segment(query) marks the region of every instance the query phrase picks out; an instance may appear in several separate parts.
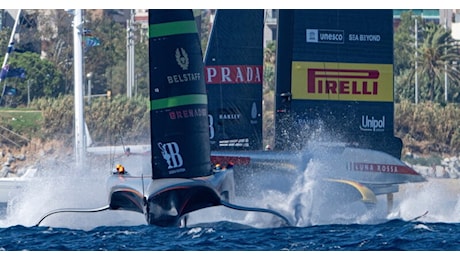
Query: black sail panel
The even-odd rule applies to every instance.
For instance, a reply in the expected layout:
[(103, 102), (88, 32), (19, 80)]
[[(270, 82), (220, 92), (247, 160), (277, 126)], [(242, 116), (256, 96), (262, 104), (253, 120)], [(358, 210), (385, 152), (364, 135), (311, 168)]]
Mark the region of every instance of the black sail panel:
[(211, 171), (206, 88), (203, 75), (203, 60), (199, 38), (192, 10), (179, 10), (149, 10), (149, 32), (150, 90), (151, 139), (153, 174), (153, 179), (166, 178), (190, 178), (211, 175)]
[(393, 64), (393, 10), (332, 10), (327, 10), (280, 10), (277, 45), (276, 112), (275, 127), (277, 149), (301, 148), (305, 140), (318, 139), (331, 140), (357, 144), (361, 147), (381, 150), (400, 158), (402, 145), (401, 141), (394, 136)]
[(208, 93), (209, 111), (210, 139), (212, 150), (262, 150), (262, 108), (263, 76), (263, 41), (264, 11), (255, 9), (247, 10), (239, 10), (223, 9), (216, 12), (205, 56), (205, 76)]

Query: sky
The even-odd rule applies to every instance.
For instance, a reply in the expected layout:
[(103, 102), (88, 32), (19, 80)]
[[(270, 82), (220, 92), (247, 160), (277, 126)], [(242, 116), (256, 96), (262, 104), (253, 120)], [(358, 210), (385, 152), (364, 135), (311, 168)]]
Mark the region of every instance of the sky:
[(448, 9), (459, 8), (455, 5), (455, 1), (442, 0), (432, 1), (417, 1), (413, 0), (395, 1), (367, 1), (357, 0), (353, 1), (333, 0), (309, 1), (311, 0), (284, 0), (280, 1), (266, 0), (238, 1), (206, 0), (169, 0), (165, 1), (153, 0), (116, 0), (106, 1), (84, 0), (49, 0), (45, 1), (29, 0), (23, 0), (19, 1), (2, 1), (2, 9), (72, 9), (76, 8), (83, 9), (136, 9), (159, 8), (220, 9), (226, 8), (241, 9), (261, 8), (266, 9), (286, 9), (290, 8), (295, 9), (352, 9), (443, 9)]

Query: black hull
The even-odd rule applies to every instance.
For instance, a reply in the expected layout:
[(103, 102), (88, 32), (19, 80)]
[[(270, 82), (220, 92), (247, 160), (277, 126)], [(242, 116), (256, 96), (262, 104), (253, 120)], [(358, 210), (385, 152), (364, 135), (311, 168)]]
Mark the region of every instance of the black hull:
[[(109, 205), (111, 210), (126, 210), (144, 214), (149, 225), (153, 225), (165, 227), (172, 226), (179, 226), (184, 216), (191, 212), (210, 207), (218, 206), (222, 205), (222, 201), (230, 201), (234, 196), (234, 190), (233, 169), (225, 169), (217, 171), (211, 176), (191, 179), (177, 178), (173, 178), (154, 180), (126, 175), (120, 175), (116, 174), (109, 178)], [(142, 194), (145, 189), (145, 195)]]
[(149, 195), (146, 218), (147, 224), (154, 225), (165, 227), (172, 226), (179, 226), (182, 218), (188, 213), (201, 209), (221, 205), (221, 198), (216, 190), (210, 187), (192, 184), (187, 184), (183, 185), (180, 185), (156, 192), (155, 194)]

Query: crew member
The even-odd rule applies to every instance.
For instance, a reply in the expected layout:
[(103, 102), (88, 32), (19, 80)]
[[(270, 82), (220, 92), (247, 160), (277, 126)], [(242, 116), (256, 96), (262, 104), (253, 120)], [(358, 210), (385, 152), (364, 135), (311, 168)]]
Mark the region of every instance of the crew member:
[(117, 164), (115, 169), (114, 174), (125, 174), (126, 172), (124, 166), (120, 165), (122, 164)]

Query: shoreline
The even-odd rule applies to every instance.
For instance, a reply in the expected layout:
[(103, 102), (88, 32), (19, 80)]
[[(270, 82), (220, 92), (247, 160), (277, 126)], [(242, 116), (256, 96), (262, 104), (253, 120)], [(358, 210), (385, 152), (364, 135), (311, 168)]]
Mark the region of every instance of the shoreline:
[[(38, 140), (32, 140), (29, 145), (20, 148), (4, 147), (0, 148), (0, 166), (3, 168), (8, 160), (12, 156), (16, 159), (11, 163), (11, 167), (15, 167), (18, 176), (24, 174), (27, 169), (32, 167), (42, 169), (52, 168), (58, 166), (66, 165), (70, 167), (74, 160), (73, 156), (74, 152), (72, 147), (65, 146), (62, 141), (52, 141), (42, 142)], [(456, 156), (448, 155), (442, 156), (438, 154), (427, 155), (425, 154), (405, 153), (401, 160), (423, 176), (429, 178), (447, 178), (456, 179), (460, 178), (460, 156)], [(100, 159), (116, 155), (112, 154), (113, 155), (89, 156), (90, 164), (97, 165), (101, 163)]]

